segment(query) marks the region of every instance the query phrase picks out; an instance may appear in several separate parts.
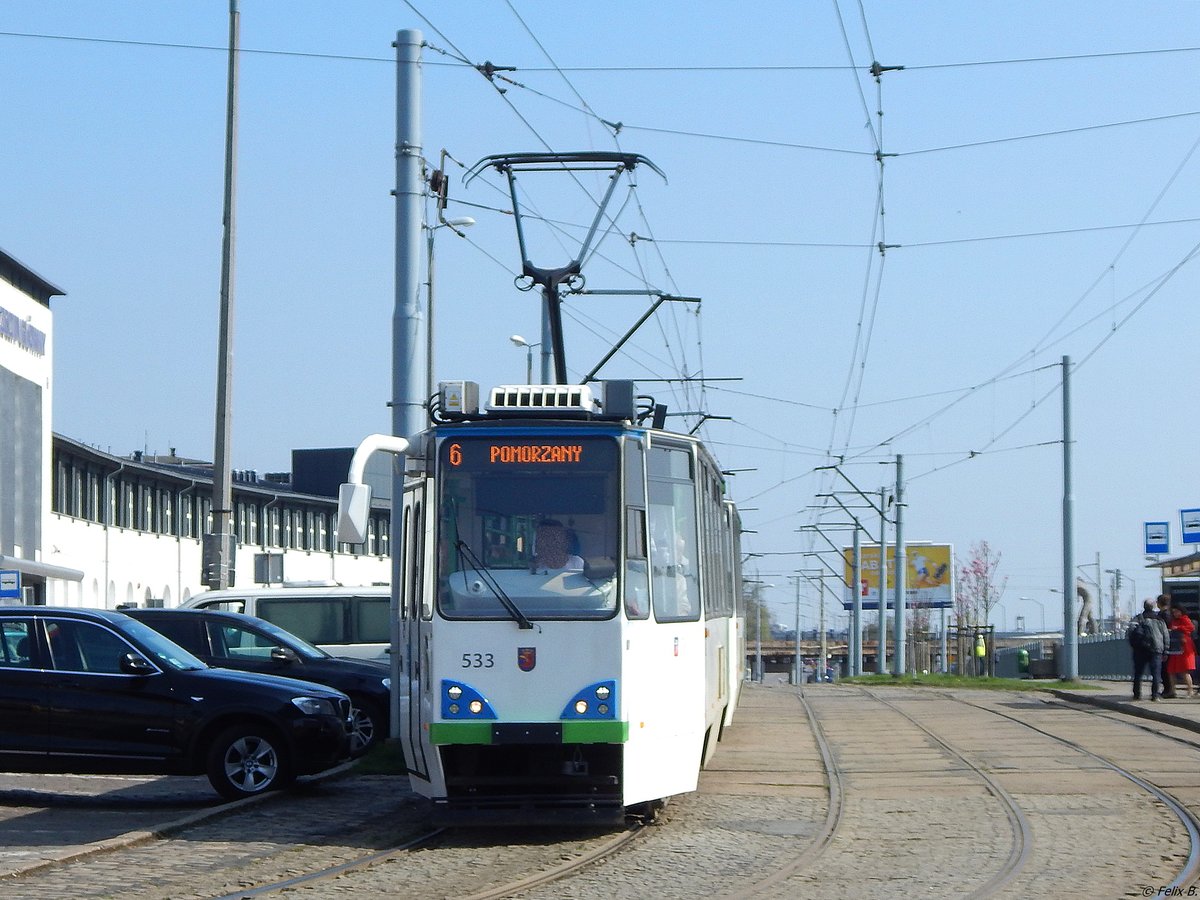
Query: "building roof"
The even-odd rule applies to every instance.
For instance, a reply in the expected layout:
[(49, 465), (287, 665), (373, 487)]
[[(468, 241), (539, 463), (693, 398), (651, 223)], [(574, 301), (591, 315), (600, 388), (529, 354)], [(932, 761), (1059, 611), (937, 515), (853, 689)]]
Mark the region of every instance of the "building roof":
[(0, 248), (0, 278), (10, 283), (15, 287), (48, 307), (51, 296), (64, 296), (65, 292), (24, 265)]

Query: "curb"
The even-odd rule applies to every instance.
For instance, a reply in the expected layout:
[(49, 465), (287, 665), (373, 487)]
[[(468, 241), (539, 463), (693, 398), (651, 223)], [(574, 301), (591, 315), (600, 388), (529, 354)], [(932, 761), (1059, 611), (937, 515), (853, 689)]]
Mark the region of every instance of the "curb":
[(1175, 726), (1187, 730), (1200, 733), (1200, 723), (1196, 720), (1146, 706), (1142, 706), (1130, 701), (1122, 701), (1064, 690), (1048, 689), (1049, 692), (1058, 698), (1072, 702), (1081, 703), (1121, 712), (1126, 714)]

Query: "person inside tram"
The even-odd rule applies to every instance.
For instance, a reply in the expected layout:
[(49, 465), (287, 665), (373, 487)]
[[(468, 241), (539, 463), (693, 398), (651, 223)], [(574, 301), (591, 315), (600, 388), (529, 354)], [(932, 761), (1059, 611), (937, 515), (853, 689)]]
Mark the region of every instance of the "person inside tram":
[(533, 572), (580, 571), (584, 570), (584, 560), (575, 552), (578, 542), (572, 531), (557, 520), (547, 518), (537, 526), (534, 539), (532, 568)]

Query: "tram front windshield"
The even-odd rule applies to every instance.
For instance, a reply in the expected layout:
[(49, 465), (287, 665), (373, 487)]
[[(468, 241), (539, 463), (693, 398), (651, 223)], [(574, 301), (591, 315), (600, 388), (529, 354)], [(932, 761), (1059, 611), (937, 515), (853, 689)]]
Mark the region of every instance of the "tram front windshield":
[(439, 449), (440, 492), (438, 546), (438, 603), (443, 617), (461, 619), (548, 619), (609, 618), (616, 613), (619, 514), (619, 446), (614, 437), (541, 438), (459, 437), (445, 439)]

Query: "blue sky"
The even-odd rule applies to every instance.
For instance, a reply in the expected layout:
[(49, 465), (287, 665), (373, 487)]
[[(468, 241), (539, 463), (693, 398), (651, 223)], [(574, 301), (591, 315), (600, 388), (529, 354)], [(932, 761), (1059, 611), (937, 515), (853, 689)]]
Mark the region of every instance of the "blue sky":
[[(952, 543), (960, 557), (981, 539), (1000, 552), (1008, 584), (996, 622), (1059, 625), (1061, 569), (1061, 357), (1074, 359), (1076, 557), (1085, 575), (1120, 567), (1144, 597), (1157, 591), (1141, 551), (1143, 521), (1170, 520), (1173, 554), (1180, 554), (1178, 510), (1200, 505), (1192, 480), (1198, 429), (1188, 401), (1199, 334), (1195, 325), (1199, 112), (1191, 90), (1200, 44), (1200, 5), (1192, 2), (757, 2), (745, 4), (582, 2), (325, 3), (242, 0), (233, 466), (286, 471), (291, 448), (352, 445), (365, 433), (388, 429), (394, 254), (395, 33), (412, 27), (424, 33), (423, 148), (434, 164), (443, 148), (467, 166), (488, 155), (536, 150), (624, 150), (645, 155), (666, 173), (666, 183), (644, 168), (618, 191), (612, 228), (585, 267), (589, 289), (652, 288), (703, 299), (700, 309), (670, 303), (601, 374), (644, 379), (697, 375), (741, 379), (685, 388), (644, 380), (641, 388), (680, 412), (708, 412), (702, 432), (734, 475), (732, 494), (746, 509), (747, 545), (780, 618), (791, 621), (789, 572), (818, 563), (793, 554), (826, 546), (799, 527), (845, 518), (811, 509), (836, 482), (815, 468), (842, 456), (847, 476), (868, 491), (894, 477), (894, 454), (904, 454), (908, 539)], [(212, 458), (228, 4), (9, 0), (0, 7), (0, 67), (8, 125), (0, 154), (8, 201), (0, 206), (0, 246), (68, 293), (56, 301), (54, 429), (118, 454), (140, 449)], [(506, 191), (490, 172), (469, 183), (451, 162), (451, 215), (477, 219), (464, 238), (436, 233), (437, 376), (494, 384), (524, 380), (525, 356), (507, 336), (539, 336), (537, 297), (513, 288), (520, 261)], [(533, 261), (557, 266), (571, 257), (599, 182), (527, 177), (527, 201), (556, 227), (538, 230)], [(581, 377), (647, 306), (645, 298), (586, 296), (567, 301), (569, 373)], [(491, 83), (464, 61), (516, 67)], [(806, 590), (801, 613), (811, 622), (816, 599)], [(905, 68), (870, 77), (870, 62)]]

